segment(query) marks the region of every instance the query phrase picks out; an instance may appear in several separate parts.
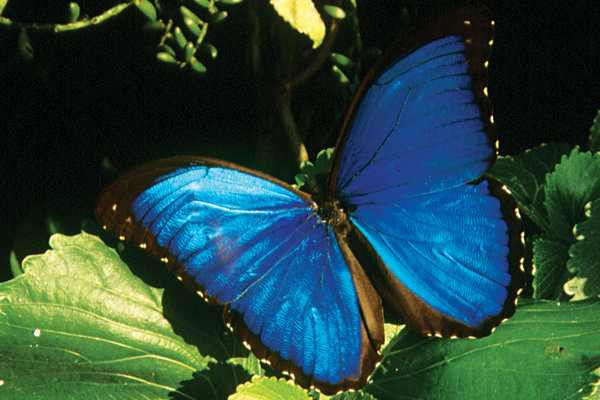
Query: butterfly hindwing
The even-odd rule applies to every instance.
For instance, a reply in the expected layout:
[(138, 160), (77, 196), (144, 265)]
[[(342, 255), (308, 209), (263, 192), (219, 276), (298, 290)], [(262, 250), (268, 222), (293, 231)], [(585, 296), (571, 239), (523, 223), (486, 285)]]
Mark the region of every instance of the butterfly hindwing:
[(520, 280), (519, 257), (521, 247), (514, 209), (503, 205), (509, 201), (494, 189), (492, 194), (488, 180), (478, 180), (486, 171), (495, 158), (485, 70), (492, 34), (490, 19), (484, 8), (466, 6), (409, 34), (412, 41), (400, 44), (400, 57), (370, 78), (370, 86), (362, 89), (360, 106), (347, 120), (351, 127), (339, 140), (334, 156), (329, 190), (348, 212), (359, 236), (372, 246), (380, 261), (379, 271), (371, 273), (377, 288), (411, 326), (423, 332), (448, 336), (481, 336), (486, 334), (505, 317), (512, 315)]
[(368, 338), (383, 325), (382, 314), (372, 322), (364, 323), (358, 297), (366, 298), (361, 287), (370, 284), (367, 279), (355, 288), (356, 278), (351, 273), (331, 227), (323, 223), (316, 212), (316, 206), (308, 196), (274, 179), (252, 171), (214, 160), (185, 157), (177, 157), (138, 167), (109, 186), (101, 197), (97, 209), (98, 218), (112, 232), (148, 249), (154, 255), (165, 259), (182, 279), (210, 300), (228, 306), (227, 319), (235, 333), (248, 343), (256, 353), (311, 385), (315, 385), (329, 392), (362, 386), (379, 357), (377, 351), (383, 335), (372, 343)]

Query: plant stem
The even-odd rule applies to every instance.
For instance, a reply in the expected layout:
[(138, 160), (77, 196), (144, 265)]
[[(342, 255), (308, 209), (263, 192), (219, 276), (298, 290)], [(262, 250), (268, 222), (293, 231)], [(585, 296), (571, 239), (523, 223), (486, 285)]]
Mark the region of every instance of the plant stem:
[(41, 32), (61, 32), (72, 31), (86, 28), (103, 23), (111, 18), (116, 16), (131, 6), (137, 6), (137, 0), (125, 3), (121, 3), (90, 19), (84, 19), (70, 23), (64, 24), (60, 24), (48, 23), (44, 24), (32, 23), (25, 23), (17, 21), (13, 21), (7, 18), (0, 17), (0, 27), (5, 27), (10, 29), (27, 30), (33, 30)]

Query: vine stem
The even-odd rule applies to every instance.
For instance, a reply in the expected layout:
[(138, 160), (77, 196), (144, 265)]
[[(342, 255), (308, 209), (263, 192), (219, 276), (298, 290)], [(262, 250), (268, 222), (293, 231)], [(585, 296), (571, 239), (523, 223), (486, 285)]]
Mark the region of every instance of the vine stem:
[(278, 105), (281, 122), (286, 133), (291, 146), (294, 152), (294, 158), (298, 166), (304, 161), (308, 161), (309, 158), (307, 150), (298, 132), (298, 128), (291, 108), (291, 94), (288, 87), (283, 93), (283, 96), (276, 100), (276, 104)]
[(47, 23), (43, 24), (33, 23), (24, 23), (0, 16), (0, 27), (3, 26), (11, 29), (28, 30), (33, 30), (43, 32), (59, 32), (72, 31), (81, 29), (100, 24), (118, 15), (131, 6), (138, 6), (139, 1), (136, 0), (125, 3), (121, 3), (113, 7), (90, 19), (85, 19), (65, 24), (61, 24)]
[(309, 160), (308, 152), (298, 132), (298, 128), (291, 109), (291, 101), (292, 91), (310, 78), (321, 68), (330, 52), (338, 32), (338, 25), (336, 19), (332, 21), (324, 42), (314, 60), (302, 71), (294, 77), (285, 83), (284, 93), (283, 98), (278, 100), (279, 109), (283, 126), (293, 150), (297, 165)]
[(333, 19), (325, 39), (317, 55), (311, 64), (288, 82), (287, 85), (287, 89), (291, 91), (312, 77), (322, 66), (330, 52), (338, 32), (338, 25), (337, 20)]

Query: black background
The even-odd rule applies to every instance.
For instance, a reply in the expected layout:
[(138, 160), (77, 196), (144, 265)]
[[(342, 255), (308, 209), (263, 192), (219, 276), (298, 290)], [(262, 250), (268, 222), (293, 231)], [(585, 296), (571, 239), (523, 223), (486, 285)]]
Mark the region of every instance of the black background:
[[(102, 159), (109, 157), (118, 172), (141, 162), (171, 154), (193, 154), (214, 156), (254, 167), (250, 150), (253, 139), (246, 128), (251, 123), (253, 90), (236, 60), (240, 57), (235, 46), (222, 45), (212, 70), (226, 76), (225, 80), (212, 79), (213, 75), (198, 79), (194, 74), (174, 72), (157, 64), (151, 48), (157, 41), (140, 31), (140, 16), (130, 13), (102, 27), (49, 39), (31, 37), (36, 59), (30, 63), (14, 60), (17, 32), (0, 28), (0, 131), (2, 139), (2, 200), (0, 214), (0, 280), (9, 278), (8, 256), (18, 237), (31, 239), (26, 252), (43, 251), (47, 236), (35, 240), (31, 235), (36, 229), (43, 230), (46, 216), (51, 214), (64, 222), (67, 233), (77, 233), (83, 218), (90, 218), (98, 192), (114, 175), (101, 168)], [(502, 1), (488, 4), (496, 22), (495, 40), (490, 68), (490, 91), (502, 154), (516, 154), (541, 143), (559, 141), (585, 147), (592, 121), (600, 105), (600, 42), (597, 25), (600, 21), (600, 2), (593, 1), (548, 3), (539, 1)], [(406, 5), (412, 14), (425, 15), (432, 9), (441, 6), (441, 2), (358, 1), (362, 37), (366, 46), (385, 47), (396, 35), (402, 8)], [(10, 1), (3, 15), (19, 21), (63, 22), (66, 2)], [(92, 16), (107, 8), (96, 2), (80, 2), (82, 10)], [(229, 27), (229, 34), (247, 38), (248, 31)], [(233, 8), (231, 19), (237, 18)], [(307, 143), (310, 152), (316, 151)]]

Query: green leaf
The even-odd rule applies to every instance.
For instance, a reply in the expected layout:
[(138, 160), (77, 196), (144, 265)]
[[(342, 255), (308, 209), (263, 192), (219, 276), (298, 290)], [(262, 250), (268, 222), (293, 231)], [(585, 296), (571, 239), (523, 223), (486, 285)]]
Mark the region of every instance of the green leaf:
[(392, 323), (384, 323), (384, 343), (382, 347), (383, 354), (385, 354), (387, 350), (388, 346), (394, 338), (402, 332), (402, 330), (407, 329), (405, 325), (400, 325)]
[(210, 0), (193, 0), (195, 4), (201, 7), (206, 8), (210, 8), (214, 7), (214, 5), (213, 3), (212, 5)]
[(180, 27), (176, 26), (173, 31), (173, 36), (174, 40), (180, 49), (184, 49), (188, 42)]
[(336, 80), (340, 83), (344, 85), (346, 85), (350, 83), (349, 79), (348, 78), (340, 68), (336, 65), (332, 65), (331, 69)]
[(332, 397), (331, 400), (376, 400), (371, 394), (365, 393), (361, 391), (357, 391), (355, 392), (346, 392), (340, 393)]
[[(175, 61), (176, 54), (175, 50), (172, 47), (165, 44), (162, 44), (158, 46), (158, 54), (162, 53), (166, 53), (169, 54)], [(173, 62), (171, 61), (165, 61), (168, 62)], [(160, 57), (164, 57), (166, 56), (162, 56)]]
[(595, 153), (600, 151), (600, 109), (593, 121), (593, 124), (590, 130), (589, 143), (589, 150)]
[(183, 17), (183, 22), (185, 26), (192, 35), (196, 38), (200, 35), (202, 31), (200, 27), (197, 22), (196, 22), (191, 18), (187, 17)]
[(177, 60), (168, 52), (158, 52), (156, 55), (157, 59), (162, 62), (169, 64), (176, 64), (177, 62)]
[(533, 297), (536, 299), (548, 299), (557, 300), (562, 299), (566, 296), (563, 287), (569, 276), (567, 269), (567, 262), (569, 258), (568, 250), (568, 246), (561, 242), (545, 238), (546, 237), (540, 237), (533, 242), (533, 250), (534, 280), (533, 282), (534, 292)]
[(296, 188), (300, 188), (310, 179), (318, 175), (323, 176), (328, 173), (330, 164), (334, 149), (332, 148), (328, 148), (320, 151), (317, 155), (314, 164), (309, 161), (305, 161), (301, 163), (300, 167), (301, 173), (295, 176)]
[(69, 22), (73, 22), (77, 21), (80, 15), (80, 6), (75, 2), (71, 2), (68, 4), (67, 17), (67, 18)]
[(342, 54), (336, 53), (332, 53), (328, 56), (330, 60), (330, 61), (336, 65), (341, 68), (350, 68), (352, 67), (354, 63), (352, 59)]
[(195, 24), (199, 24), (202, 22), (201, 20), (196, 14), (186, 7), (182, 5), (181, 7), (180, 5), (180, 12), (183, 18), (188, 18), (192, 20)]
[(154, 21), (148, 21), (143, 24), (142, 29), (145, 32), (149, 33), (153, 33), (164, 32), (165, 27), (164, 23), (160, 20), (156, 20)]
[(584, 208), (587, 203), (600, 197), (600, 154), (593, 155), (589, 152), (581, 152), (574, 148), (569, 156), (563, 156), (561, 161), (556, 167), (554, 172), (546, 177), (546, 198), (544, 203), (546, 207), (551, 228), (559, 240), (569, 244), (574, 242), (572, 231), (574, 226), (585, 219)]
[(137, 6), (137, 9), (145, 16), (151, 21), (155, 21), (157, 17), (157, 13), (155, 8), (153, 4), (148, 0), (141, 0)]
[(331, 17), (339, 20), (343, 19), (347, 16), (346, 15), (345, 11), (341, 8), (336, 6), (330, 5), (324, 5), (323, 8), (324, 12), (325, 12)]
[(516, 156), (499, 157), (494, 165), (487, 174), (501, 182), (508, 187), (517, 203), (520, 211), (540, 227), (544, 228), (547, 224), (546, 217), (546, 212), (543, 204), (545, 196), (544, 191), (546, 174), (552, 172), (556, 164), (560, 161), (562, 156), (570, 151), (571, 147), (567, 144), (543, 144)]
[(8, 2), (8, 0), (0, 0), (0, 16), (1, 16), (3, 11), (5, 7)]
[(329, 170), (330, 165), (332, 156), (335, 148), (328, 148), (322, 150), (317, 154), (314, 165), (313, 174), (327, 174)]
[(309, 400), (308, 392), (293, 383), (293, 381), (287, 381), (282, 378), (278, 379), (273, 377), (270, 378), (254, 376), (251, 381), (239, 386), (235, 394), (229, 397), (229, 400)]
[(313, 41), (313, 48), (320, 46), (325, 36), (325, 25), (319, 13), (311, 0), (270, 0), (271, 5), (273, 6), (276, 12), (298, 32), (308, 36)]
[(26, 61), (31, 61), (34, 57), (34, 51), (32, 46), (28, 35), (26, 30), (22, 29), (18, 37), (18, 49), (20, 56)]
[(192, 58), (189, 64), (193, 71), (197, 73), (201, 74), (205, 73), (207, 69), (206, 68), (204, 64), (199, 61), (195, 58)]
[(220, 11), (211, 15), (210, 19), (210, 23), (217, 24), (215, 23), (219, 23), (226, 19), (228, 15), (228, 12), (224, 10)]
[(201, 51), (209, 57), (213, 59), (217, 58), (218, 53), (217, 48), (213, 45), (210, 43), (203, 43), (200, 47)]
[(23, 399), (79, 399), (102, 398), (135, 399), (143, 398), (222, 399), (234, 391), (236, 386), (253, 374), (261, 373), (258, 362), (224, 327), (221, 317), (221, 308), (208, 305), (196, 295), (188, 291), (162, 266), (137, 249), (128, 249), (124, 254), (134, 269), (161, 288), (152, 287), (131, 272), (115, 251), (109, 248), (97, 237), (83, 233), (72, 237), (53, 235), (50, 240), (51, 249), (42, 255), (28, 256), (23, 263), (24, 274), (0, 285), (0, 396), (2, 400)]
[(188, 42), (184, 50), (185, 57), (185, 61), (188, 62), (190, 62), (194, 56), (195, 51), (195, 47), (193, 42)]
[(569, 271), (576, 274), (576, 280), (582, 281), (583, 285), (576, 285), (580, 288), (574, 293), (576, 299), (586, 298), (600, 295), (600, 199), (597, 199), (592, 202), (587, 204), (585, 208), (586, 220), (576, 225), (574, 231), (577, 242), (570, 247), (569, 252), (571, 258), (567, 264)]
[(445, 339), (423, 336), (411, 330), (405, 330), (393, 341), (381, 364), (372, 376), (372, 382), (362, 389), (380, 400), (427, 399), (461, 400), (468, 399), (504, 400), (509, 399), (543, 400), (564, 399), (580, 399), (591, 393), (598, 378), (594, 373), (600, 366), (600, 301), (596, 299), (579, 302), (520, 301), (515, 315), (496, 329), (490, 336), (480, 339)]

